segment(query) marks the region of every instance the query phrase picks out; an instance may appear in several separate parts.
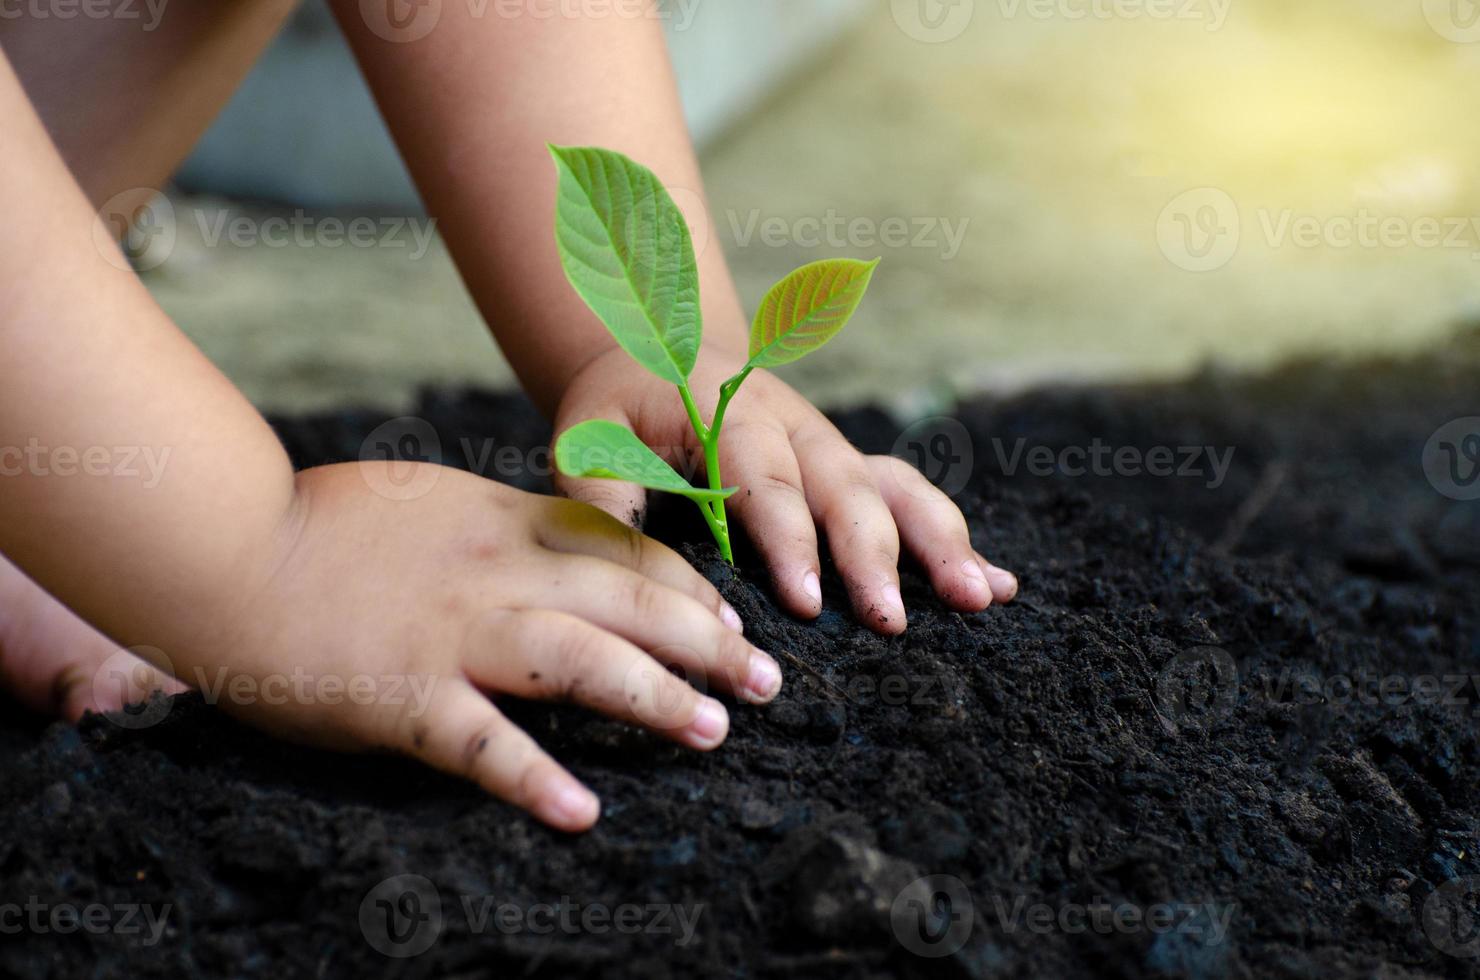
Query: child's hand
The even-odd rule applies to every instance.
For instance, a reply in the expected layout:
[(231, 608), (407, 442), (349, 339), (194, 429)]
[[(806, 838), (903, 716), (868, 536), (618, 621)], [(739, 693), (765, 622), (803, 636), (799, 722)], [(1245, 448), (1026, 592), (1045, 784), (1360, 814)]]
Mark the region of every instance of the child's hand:
[[(726, 484), (742, 488), (727, 503), (728, 512), (739, 518), (766, 562), (783, 603), (795, 614), (813, 618), (821, 612), (817, 526), (826, 532), (835, 562), (849, 587), (854, 609), (860, 620), (882, 633), (902, 633), (907, 622), (899, 590), (898, 563), (901, 542), (927, 571), (938, 594), (954, 608), (971, 613), (1014, 596), (1018, 585), (1013, 574), (995, 567), (973, 550), (964, 518), (953, 502), (906, 462), (888, 456), (864, 456), (810, 403), (767, 371), (756, 371), (736, 395), (720, 435), (720, 461)], [(556, 416), (556, 432), (589, 418), (610, 419), (630, 426), (646, 443), (675, 464), (702, 460), (702, 453), (675, 388), (634, 366), (626, 353), (615, 348), (587, 364), (568, 385)], [(636, 486), (605, 480), (580, 480), (557, 476), (560, 491), (630, 522), (645, 509), (645, 492)], [(739, 370), (745, 358), (704, 349), (689, 384), (708, 422), (721, 383)]]
[[(361, 463), (312, 469), (298, 475), (298, 497), (282, 550), (261, 587), (242, 595), (213, 660), (258, 681), (299, 668), (310, 678), (410, 678), (416, 685), (394, 685), (406, 704), (324, 704), (325, 699), (292, 699), (278, 706), (222, 695), (222, 705), (271, 731), (329, 747), (383, 747), (409, 754), (478, 784), (562, 830), (584, 830), (598, 818), (597, 799), (489, 702), (497, 694), (577, 702), (704, 751), (716, 747), (728, 733), (728, 712), (666, 669), (681, 666), (694, 683), (756, 704), (774, 698), (782, 679), (775, 662), (741, 638), (738, 618), (709, 583), (671, 550), (583, 503), (520, 492), (462, 472), (441, 468), (416, 476), (435, 484), (417, 500), (390, 500), (370, 488), (385, 485), (375, 467), (406, 464)], [(429, 683), (432, 693), (421, 711), (409, 693)]]
[(140, 695), (159, 690), (172, 694), (185, 690), (184, 686), (121, 648), (36, 585), (4, 557), (0, 555), (0, 687), (29, 709), (43, 716), (58, 716), (76, 722), (86, 711), (103, 712), (119, 710)]

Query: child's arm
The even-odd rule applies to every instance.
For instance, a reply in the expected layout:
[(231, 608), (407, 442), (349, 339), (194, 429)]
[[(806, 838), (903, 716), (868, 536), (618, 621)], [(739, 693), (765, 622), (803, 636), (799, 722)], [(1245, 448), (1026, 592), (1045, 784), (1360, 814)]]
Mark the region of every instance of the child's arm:
[[(248, 581), (250, 570), (262, 564), (294, 497), (293, 472), (279, 443), (258, 413), (164, 316), (110, 238), (53, 147), (5, 58), (0, 53), (0, 118), (6, 146), (0, 156), (0, 197), (7, 220), (0, 222), (0, 478), (0, 549), (37, 581), (105, 631), (144, 644), (168, 610), (178, 636), (210, 637), (221, 609), (215, 592), (222, 581)], [(93, 474), (82, 469), (90, 451)]]
[(274, 435), (256, 412), (168, 321), (124, 261), (59, 158), (4, 57), (0, 53), (0, 214), (0, 536), (0, 550), (36, 581), (122, 645), (156, 648), (148, 658), (218, 697), (223, 707), (273, 731), (329, 746), (393, 748), (470, 779), (563, 829), (583, 829), (596, 818), (596, 799), (489, 703), (484, 690), (533, 697), (567, 697), (705, 750), (723, 739), (729, 722), (723, 706), (675, 678), (647, 649), (750, 701), (767, 701), (781, 684), (776, 664), (740, 638), (732, 610), (679, 556), (584, 504), (521, 493), (452, 469), (425, 467), (415, 477), (420, 496), (397, 500), (382, 463), (349, 464), (294, 473)]
[[(597, 5), (581, 16), (561, 14), (559, 5), (447, 3), (423, 8), (400, 40), (388, 40), (384, 23), (370, 29), (356, 0), (333, 3), (426, 201), (457, 259), (461, 273), (526, 387), (561, 428), (598, 416), (626, 423), (653, 446), (695, 448), (693, 433), (673, 388), (634, 368), (565, 280), (553, 238), (555, 175), (545, 144), (598, 145), (622, 151), (651, 167), (666, 185), (702, 197), (702, 184), (681, 114), (654, 3)], [(974, 611), (1013, 595), (1017, 581), (974, 552), (960, 511), (912, 468), (888, 457), (864, 457), (810, 404), (769, 373), (758, 370), (738, 397), (721, 438), (721, 462), (728, 481), (746, 488), (729, 502), (765, 558), (784, 603), (800, 616), (819, 614), (817, 527), (824, 529), (859, 616), (882, 632), (899, 633), (905, 626), (897, 569), (901, 541), (923, 563), (939, 593), (960, 610)], [(687, 211), (711, 225), (694, 236), (709, 243), (698, 258), (705, 331), (692, 389), (710, 412), (719, 387), (745, 360), (748, 328), (710, 217)], [(626, 520), (643, 508), (642, 491), (606, 481), (564, 481), (562, 490)]]

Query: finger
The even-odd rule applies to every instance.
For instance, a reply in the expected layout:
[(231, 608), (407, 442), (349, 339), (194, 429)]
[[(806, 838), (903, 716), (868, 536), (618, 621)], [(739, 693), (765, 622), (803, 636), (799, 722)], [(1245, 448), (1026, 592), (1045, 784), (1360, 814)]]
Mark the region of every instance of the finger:
[(722, 473), (731, 474), (742, 489), (727, 501), (727, 508), (747, 529), (749, 537), (764, 560), (780, 600), (790, 613), (811, 619), (822, 612), (817, 533), (807, 502), (801, 472), (788, 434), (780, 425), (748, 424), (738, 420), (723, 429), (720, 448)]
[(796, 450), (811, 511), (827, 534), (830, 551), (847, 585), (856, 615), (861, 621), (882, 634), (897, 635), (906, 629), (906, 618), (898, 578), (899, 539), (893, 515), (882, 498), (865, 459), (829, 425), (797, 440)]
[[(55, 691), (61, 716), (74, 723), (87, 711), (102, 713), (118, 711), (129, 705), (144, 703), (156, 692), (171, 696), (189, 690), (187, 686), (131, 652), (114, 647), (106, 659), (97, 661), (84, 683), (85, 668), (81, 660), (64, 669), (56, 678)], [(99, 649), (92, 656), (101, 655), (104, 651)]]
[(445, 772), (470, 779), (494, 795), (528, 811), (551, 826), (571, 833), (588, 829), (596, 822), (600, 807), (596, 797), (490, 703), (486, 697), (461, 680), (439, 679), (427, 713), (410, 723), (404, 751)]
[[(553, 485), (557, 493), (568, 498), (600, 509), (628, 527), (641, 528), (646, 512), (647, 492), (637, 485), (610, 479), (569, 477), (557, 469), (553, 475)], [(613, 411), (593, 417), (606, 419), (630, 427), (630, 423), (623, 412)]]
[(563, 502), (556, 501), (549, 519), (536, 529), (536, 539), (542, 546), (558, 553), (589, 555), (625, 567), (692, 598), (719, 617), (724, 624), (736, 633), (743, 632), (743, 624), (737, 613), (720, 595), (717, 589), (676, 552), (632, 527), (611, 518), (609, 514)]
[(992, 589), (994, 601), (1001, 603), (1011, 602), (1017, 595), (1019, 590), (1019, 582), (1017, 576), (1012, 572), (995, 565), (982, 556), (979, 552), (973, 552), (974, 556), (985, 575)]
[(714, 613), (692, 597), (614, 563), (583, 556), (561, 556), (547, 569), (531, 569), (526, 594), (515, 600), (527, 606), (544, 605), (569, 613), (636, 645), (667, 665), (684, 668), (686, 676), (702, 678), (704, 685), (720, 688), (749, 703), (766, 703), (776, 696), (783, 679), (777, 662), (724, 625)]
[[(926, 571), (937, 594), (953, 608), (963, 612), (978, 612), (993, 602), (996, 592), (983, 561), (971, 546), (969, 530), (964, 517), (952, 501), (906, 461), (888, 456), (871, 456), (866, 459), (883, 498), (894, 515), (904, 546)], [(1011, 578), (1008, 573), (993, 569), (996, 576)]]
[(522, 697), (571, 702), (595, 709), (616, 719), (657, 731), (693, 748), (707, 751), (720, 745), (729, 730), (729, 715), (721, 703), (696, 691), (634, 645), (571, 614), (551, 609), (505, 611), (491, 618), (479, 639), (464, 651), (463, 666), (473, 683)]

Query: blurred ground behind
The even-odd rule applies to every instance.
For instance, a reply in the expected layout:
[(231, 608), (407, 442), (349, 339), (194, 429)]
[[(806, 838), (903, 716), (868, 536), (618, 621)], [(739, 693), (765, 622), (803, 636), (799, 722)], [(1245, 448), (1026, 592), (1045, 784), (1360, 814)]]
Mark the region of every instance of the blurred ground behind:
[[(828, 405), (880, 399), (903, 413), (927, 411), (958, 393), (1017, 389), (1048, 380), (1168, 377), (1211, 362), (1253, 370), (1302, 354), (1341, 356), (1425, 346), (1480, 315), (1480, 190), (1476, 179), (1480, 28), (1454, 18), (1458, 3), (1314, 0), (1295, 9), (1276, 0), (1179, 0), (1174, 4), (1105, 0), (993, 0), (938, 8), (943, 20), (925, 20), (914, 0), (878, 3), (856, 30), (704, 154), (720, 241), (750, 303), (792, 266), (832, 254), (885, 258), (864, 311), (824, 355), (784, 370), (807, 394)], [(159, 301), (262, 408), (283, 412), (354, 402), (399, 409), (420, 384), (513, 384), (438, 243), (420, 244), (410, 227), (385, 247), (270, 244), (231, 245), (221, 219), (294, 218), (294, 208), (246, 208), (210, 198), (176, 198), (176, 241), (166, 261), (145, 275)], [(326, 213), (301, 218), (321, 230)]]

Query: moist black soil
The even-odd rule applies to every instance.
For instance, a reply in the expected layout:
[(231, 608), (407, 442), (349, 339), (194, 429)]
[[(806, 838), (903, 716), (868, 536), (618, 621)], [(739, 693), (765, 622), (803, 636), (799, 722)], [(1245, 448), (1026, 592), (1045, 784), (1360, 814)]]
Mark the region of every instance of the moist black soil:
[[(400, 760), (336, 756), (279, 743), (237, 724), (193, 695), (174, 700), (159, 723), (137, 730), (94, 716), (77, 728), (9, 718), (0, 728), (0, 902), (170, 906), (164, 936), (27, 929), (0, 938), (0, 971), (23, 976), (298, 976), (1321, 977), (1476, 976), (1480, 850), (1480, 754), (1473, 673), (1480, 673), (1480, 503), (1442, 496), (1421, 467), (1422, 447), (1442, 424), (1480, 413), (1480, 334), (1416, 360), (1296, 364), (1253, 379), (1210, 372), (1174, 386), (1046, 391), (958, 407), (959, 430), (939, 421), (903, 428), (879, 410), (842, 413), (839, 425), (867, 450), (913, 452), (957, 493), (980, 550), (1021, 574), (1021, 599), (970, 617), (944, 611), (913, 570), (904, 579), (912, 620), (905, 636), (882, 640), (851, 620), (836, 576), (826, 579), (827, 612), (813, 624), (780, 614), (749, 551), (731, 572), (684, 509), (657, 514), (654, 525), (716, 583), (787, 672), (787, 688), (768, 708), (735, 707), (728, 744), (704, 756), (571, 708), (504, 702), (509, 711), (606, 801), (603, 821), (586, 836), (563, 837), (468, 787)], [(437, 428), (448, 464), (469, 464), (461, 444), (532, 447), (549, 436), (525, 401), (470, 392), (429, 392), (416, 413)], [(354, 458), (381, 415), (351, 411), (275, 423), (300, 466)], [(1170, 447), (1180, 475), (1101, 475), (1013, 454), (1021, 448)], [(1220, 484), (1204, 451), (1198, 471), (1184, 446), (1234, 452)]]

